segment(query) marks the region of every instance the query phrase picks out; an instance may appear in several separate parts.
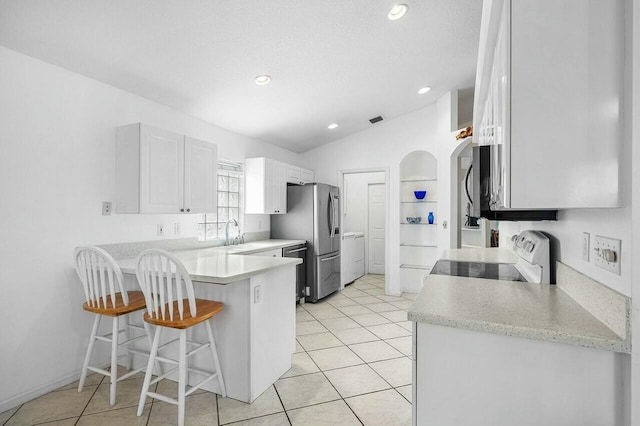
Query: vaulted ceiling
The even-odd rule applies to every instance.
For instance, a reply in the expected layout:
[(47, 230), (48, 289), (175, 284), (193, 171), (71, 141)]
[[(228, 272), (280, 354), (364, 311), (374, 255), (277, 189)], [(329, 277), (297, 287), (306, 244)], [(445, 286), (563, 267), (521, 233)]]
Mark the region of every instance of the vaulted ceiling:
[[(406, 16), (394, 22), (386, 17), (394, 2), (385, 0), (188, 0), (0, 0), (0, 45), (4, 46), (161, 103), (238, 133), (258, 138), (297, 152), (302, 152), (372, 126), (367, 119), (380, 115), (388, 119), (422, 108), (448, 90), (473, 86), (475, 73), (482, 1), (476, 0), (404, 0), (409, 8)], [(271, 83), (263, 86), (255, 85), (254, 78), (262, 74), (271, 75)], [(416, 92), (423, 86), (431, 86), (431, 92), (420, 95)], [(334, 131), (326, 128), (331, 122), (339, 125)]]

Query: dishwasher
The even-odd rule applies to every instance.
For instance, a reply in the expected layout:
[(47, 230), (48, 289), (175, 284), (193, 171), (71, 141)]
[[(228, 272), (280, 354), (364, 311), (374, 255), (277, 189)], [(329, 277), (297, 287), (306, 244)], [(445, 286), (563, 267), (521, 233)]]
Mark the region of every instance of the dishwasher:
[(306, 252), (307, 250), (306, 243), (283, 248), (282, 257), (297, 258), (302, 260), (301, 264), (296, 265), (296, 301), (300, 300), (305, 297), (306, 283)]

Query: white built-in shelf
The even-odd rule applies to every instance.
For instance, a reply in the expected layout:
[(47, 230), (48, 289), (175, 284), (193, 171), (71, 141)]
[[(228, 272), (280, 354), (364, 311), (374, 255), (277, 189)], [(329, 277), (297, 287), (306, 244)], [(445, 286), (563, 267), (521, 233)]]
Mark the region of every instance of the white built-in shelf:
[(481, 231), (481, 228), (479, 227), (462, 227), (462, 230), (465, 231), (473, 231), (477, 232)]
[(408, 247), (427, 248), (437, 248), (437, 245), (423, 244), (415, 244), (405, 243), (401, 243), (400, 246), (403, 247)]
[(408, 225), (425, 226), (435, 226), (438, 224), (436, 223), (431, 224), (424, 222), (416, 223), (412, 223), (402, 222), (399, 224), (404, 225)]
[(406, 264), (402, 264), (401, 263), (400, 268), (405, 269), (411, 269), (428, 270), (432, 269), (432, 265), (426, 265)]
[(437, 203), (437, 201), (434, 201), (430, 200), (428, 201), (401, 201), (402, 204), (422, 204)]
[(437, 181), (437, 179), (435, 178), (417, 177), (413, 177), (411, 178), (401, 179), (401, 182), (405, 183), (408, 182), (422, 182)]

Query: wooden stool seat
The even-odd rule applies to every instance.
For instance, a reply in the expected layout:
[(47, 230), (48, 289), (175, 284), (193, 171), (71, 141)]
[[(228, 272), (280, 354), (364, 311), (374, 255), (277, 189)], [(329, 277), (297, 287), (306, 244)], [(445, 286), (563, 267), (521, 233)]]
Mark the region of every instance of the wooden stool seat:
[(195, 299), (197, 314), (192, 317), (189, 307), (189, 299), (183, 299), (183, 319), (180, 319), (180, 314), (178, 308), (178, 301), (173, 302), (172, 306), (173, 312), (173, 320), (170, 319), (169, 312), (170, 306), (165, 304), (165, 319), (157, 318), (146, 313), (144, 315), (144, 321), (154, 325), (178, 329), (185, 329), (202, 322), (208, 320), (223, 310), (224, 303), (215, 301), (200, 299)]
[(128, 305), (125, 304), (121, 293), (115, 293), (115, 305), (114, 307), (110, 297), (107, 298), (107, 306), (105, 307), (102, 299), (98, 299), (97, 306), (92, 306), (92, 303), (86, 301), (83, 305), (83, 309), (90, 312), (102, 315), (113, 317), (124, 315), (139, 310), (144, 309), (146, 306), (144, 295), (142, 291), (128, 291), (127, 293), (129, 301)]

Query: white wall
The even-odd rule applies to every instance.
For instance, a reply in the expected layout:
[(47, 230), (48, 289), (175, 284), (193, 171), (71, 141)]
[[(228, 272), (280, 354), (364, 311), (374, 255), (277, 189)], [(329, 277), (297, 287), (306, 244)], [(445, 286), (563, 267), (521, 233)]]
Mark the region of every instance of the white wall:
[(399, 273), (399, 170), (400, 162), (405, 155), (416, 150), (429, 151), (435, 155), (436, 149), (435, 129), (436, 125), (436, 105), (432, 104), (424, 108), (389, 121), (382, 122), (366, 130), (301, 154), (300, 161), (302, 165), (315, 170), (316, 181), (337, 185), (339, 171), (362, 169), (384, 169), (389, 170), (387, 178), (387, 199), (388, 203), (386, 256), (387, 276), (387, 291), (394, 294), (400, 292)]
[[(148, 240), (156, 239), (156, 223), (169, 224), (167, 238), (172, 238), (173, 222), (181, 222), (181, 237), (196, 236), (196, 215), (125, 215), (101, 216), (101, 201), (115, 200), (115, 130), (118, 125), (140, 122), (217, 143), (219, 158), (240, 161), (249, 156), (264, 156), (297, 164), (297, 154), (225, 130), (178, 112), (172, 109), (4, 48), (0, 48), (0, 136), (2, 151), (0, 155), (0, 256), (3, 295), (0, 299), (2, 326), (0, 330), (0, 412), (78, 374), (86, 347), (92, 315), (82, 311), (83, 294), (72, 264), (73, 248), (79, 245)], [(257, 221), (262, 220), (263, 230), (268, 230), (269, 216), (247, 216), (245, 231), (257, 231)]]
[(343, 188), (343, 207), (342, 226), (343, 232), (363, 232), (365, 235), (365, 273), (368, 273), (368, 189), (368, 185), (372, 183), (385, 183), (385, 172), (364, 172), (360, 173), (345, 174)]

